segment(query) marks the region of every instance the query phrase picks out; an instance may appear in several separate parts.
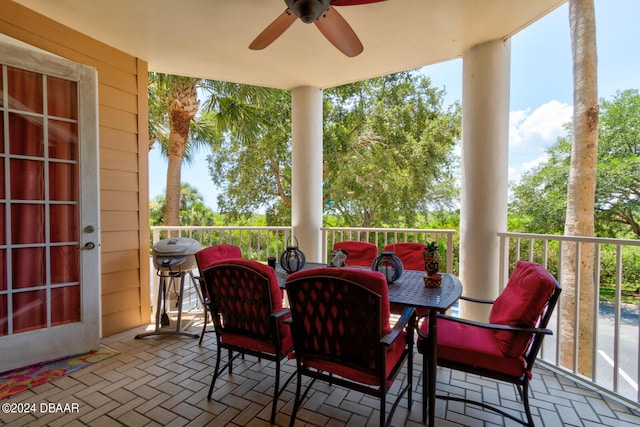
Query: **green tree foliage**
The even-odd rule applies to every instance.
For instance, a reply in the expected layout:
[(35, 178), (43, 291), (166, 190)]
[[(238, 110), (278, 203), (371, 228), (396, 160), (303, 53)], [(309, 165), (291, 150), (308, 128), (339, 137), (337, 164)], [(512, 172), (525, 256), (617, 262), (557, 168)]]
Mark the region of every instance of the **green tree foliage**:
[[(205, 204), (202, 195), (198, 192), (196, 188), (186, 183), (181, 184), (180, 201), (180, 226), (210, 226), (215, 225), (215, 219), (214, 214)], [(158, 226), (166, 224), (164, 216), (166, 207), (166, 200), (164, 196), (157, 196), (154, 200), (149, 202), (150, 222), (150, 226)]]
[[(640, 237), (639, 219), (640, 215), (640, 95), (638, 90), (625, 90), (616, 94), (611, 101), (601, 100), (598, 151), (598, 168), (595, 205), (596, 235), (603, 237)], [(521, 219), (519, 224), (524, 232), (549, 234), (561, 234), (563, 229), (571, 146), (571, 135), (561, 138), (547, 150), (548, 160), (524, 174), (519, 184), (512, 187), (513, 199), (510, 206), (510, 212)]]
[(460, 110), (458, 105), (447, 111), (442, 106), (443, 91), (432, 87), (428, 78), (416, 72), (402, 72), (328, 90), (325, 97), (324, 178), (326, 183), (325, 198), (334, 202), (326, 211), (339, 214), (346, 226), (415, 226), (420, 214), (452, 207), (458, 193), (454, 172), (458, 163), (452, 152), (460, 136)]
[(601, 117), (599, 127), (599, 143), (601, 147), (599, 151), (596, 196), (596, 216), (603, 234), (613, 236), (619, 231), (621, 226), (640, 238), (640, 94), (638, 90), (626, 90), (616, 94), (611, 101), (603, 101), (601, 107)]
[(282, 90), (272, 90), (269, 95), (269, 100), (253, 112), (253, 117), (258, 126), (251, 132), (246, 132), (242, 127), (238, 127), (216, 146), (208, 158), (210, 175), (215, 185), (221, 189), (218, 199), (218, 210), (224, 214), (225, 222), (236, 224), (245, 220), (258, 211), (266, 211), (269, 225), (283, 225), (290, 224), (290, 210), (291, 206), (290, 193), (291, 167), (290, 151), (291, 119), (291, 101), (289, 92)]
[[(444, 92), (430, 86), (429, 78), (416, 72), (404, 72), (325, 90), (324, 95), (324, 139), (323, 161), (325, 212), (332, 218), (339, 217), (342, 226), (413, 226), (427, 211), (448, 208), (457, 200), (458, 188), (454, 178), (458, 163), (452, 151), (460, 137), (460, 109), (458, 104), (446, 111), (442, 106)], [(217, 204), (230, 222), (260, 209), (266, 211), (269, 225), (290, 224), (291, 136), (291, 101), (289, 92), (278, 91), (259, 112), (260, 132), (249, 137), (240, 132), (229, 136), (209, 157), (210, 173), (215, 183), (222, 188)]]
[(571, 137), (563, 137), (546, 150), (547, 160), (523, 174), (519, 183), (512, 188), (512, 201), (510, 205), (510, 214), (521, 220), (517, 222), (510, 220), (508, 225), (519, 228), (510, 230), (530, 233), (549, 234), (562, 234), (564, 226), (566, 211), (567, 182), (570, 168)]

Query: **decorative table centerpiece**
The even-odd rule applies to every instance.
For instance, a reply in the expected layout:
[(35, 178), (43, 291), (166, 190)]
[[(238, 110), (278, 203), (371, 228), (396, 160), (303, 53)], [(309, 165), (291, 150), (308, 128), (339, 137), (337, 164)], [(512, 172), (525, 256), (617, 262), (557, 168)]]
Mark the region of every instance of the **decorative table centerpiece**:
[(372, 270), (382, 272), (385, 276), (388, 283), (392, 283), (402, 275), (403, 271), (403, 266), (402, 262), (396, 254), (392, 251), (384, 251), (372, 262)]
[(423, 253), (423, 260), (425, 269), (427, 273), (423, 278), (425, 287), (435, 288), (441, 286), (442, 278), (439, 272), (439, 264), (442, 260), (438, 251), (440, 249), (436, 241), (428, 242)]
[(298, 248), (298, 243), (297, 239), (293, 235), (289, 237), (289, 242), (291, 242), (281, 254), (279, 261), (282, 268), (289, 274), (300, 270), (305, 266), (306, 260), (304, 253)]

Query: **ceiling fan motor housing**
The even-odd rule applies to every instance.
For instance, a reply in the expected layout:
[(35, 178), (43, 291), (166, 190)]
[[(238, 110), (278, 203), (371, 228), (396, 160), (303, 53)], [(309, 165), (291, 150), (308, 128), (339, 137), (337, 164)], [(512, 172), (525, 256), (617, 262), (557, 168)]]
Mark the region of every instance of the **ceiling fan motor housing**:
[(311, 23), (317, 20), (330, 6), (331, 0), (284, 0), (290, 10), (305, 23)]

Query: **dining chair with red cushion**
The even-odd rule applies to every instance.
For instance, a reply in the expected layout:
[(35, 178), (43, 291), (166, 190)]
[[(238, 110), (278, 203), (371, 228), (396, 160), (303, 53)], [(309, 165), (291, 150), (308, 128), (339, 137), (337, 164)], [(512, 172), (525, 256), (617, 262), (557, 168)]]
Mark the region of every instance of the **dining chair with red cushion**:
[[(213, 263), (221, 260), (243, 258), (241, 248), (237, 246), (228, 244), (218, 244), (216, 245), (208, 246), (196, 252), (195, 257), (199, 272), (201, 272)], [(205, 333), (209, 332), (206, 329), (208, 321), (208, 305), (209, 299), (204, 282), (199, 275), (198, 280), (200, 284), (200, 292), (204, 306), (205, 304), (203, 329), (199, 340), (199, 344), (201, 346)], [(215, 330), (211, 330), (210, 332), (215, 332)]]
[(425, 244), (410, 242), (398, 242), (400, 243), (389, 244), (384, 247), (384, 251), (389, 252), (394, 252), (402, 262), (405, 270), (418, 270), (423, 271), (425, 270), (424, 266), (423, 255), (426, 245)]
[[(439, 314), (437, 322), (437, 365), (511, 383), (517, 387), (525, 409), (527, 422), (493, 405), (452, 396), (437, 396), (438, 398), (474, 404), (493, 411), (524, 425), (533, 426), (534, 422), (529, 405), (528, 393), (533, 367), (544, 337), (553, 333), (547, 326), (561, 292), (561, 287), (553, 276), (542, 266), (534, 262), (518, 261), (506, 287), (495, 301), (489, 301), (463, 297), (461, 299), (474, 303), (492, 304), (488, 323), (467, 320)], [(420, 327), (417, 345), (418, 351), (423, 354), (424, 367), (428, 362), (427, 355), (428, 323), (425, 319)], [(423, 406), (423, 419), (426, 412)]]
[[(215, 324), (217, 349), (215, 369), (207, 397), (210, 401), (217, 379), (226, 367), (231, 375), (234, 360), (239, 356), (249, 355), (275, 362), (275, 380), (271, 416), (270, 421), (274, 423), (278, 398), (286, 385), (294, 378), (292, 374), (280, 388), (281, 363), (293, 349), (292, 339), (289, 325), (283, 321), (289, 317), (289, 311), (283, 308), (283, 293), (278, 284), (275, 270), (267, 265), (255, 261), (242, 259), (230, 259), (216, 262), (203, 270), (202, 274), (210, 299), (209, 305)], [(224, 348), (228, 350), (228, 362), (221, 367), (221, 354)]]
[(341, 249), (347, 253), (347, 257), (345, 263), (349, 266), (359, 266), (370, 267), (375, 259), (378, 255), (378, 250), (377, 246), (369, 242), (355, 241), (343, 241), (334, 243), (333, 248), (334, 250)]
[[(387, 282), (383, 274), (375, 271), (349, 268), (326, 267), (317, 269), (300, 271), (289, 276), (286, 283), (286, 287), (291, 313), (291, 324), (297, 368), (297, 386), (290, 426), (294, 425), (297, 414), (310, 388), (317, 379), (380, 398), (380, 426), (385, 425), (387, 392), (405, 362), (408, 368), (407, 383), (398, 394), (388, 416), (389, 423), (402, 396), (408, 392), (408, 407), (411, 408), (412, 396), (412, 362), (415, 309), (406, 308), (392, 329), (389, 321), (390, 313)], [(303, 375), (313, 379), (301, 395)]]

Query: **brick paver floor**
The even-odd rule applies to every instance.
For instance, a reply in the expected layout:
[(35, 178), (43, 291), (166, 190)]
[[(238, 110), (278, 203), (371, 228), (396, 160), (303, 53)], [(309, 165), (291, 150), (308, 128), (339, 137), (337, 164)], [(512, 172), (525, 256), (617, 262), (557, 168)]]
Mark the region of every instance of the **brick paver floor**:
[[(186, 337), (158, 336), (135, 340), (134, 336), (146, 328), (138, 328), (103, 339), (103, 344), (119, 350), (118, 355), (0, 402), (35, 407), (35, 413), (16, 414), (0, 412), (0, 425), (13, 426), (207, 426), (269, 426), (271, 402), (270, 396), (274, 371), (272, 363), (249, 357), (236, 363), (232, 376), (225, 373), (219, 379), (211, 402), (206, 399), (215, 360), (215, 336), (207, 333), (202, 346), (198, 346), (198, 340)], [(636, 409), (609, 399), (558, 374), (540, 367), (536, 369), (532, 387), (531, 405), (537, 426), (640, 426), (640, 417)], [(378, 400), (359, 393), (316, 382), (300, 413), (295, 426), (376, 426), (378, 418)], [(438, 392), (478, 397), (487, 402), (500, 402), (502, 407), (525, 416), (514, 386), (440, 368), (438, 372)], [(511, 426), (516, 424), (496, 414), (471, 405), (437, 399), (436, 406), (437, 427), (462, 426)], [(422, 356), (416, 353), (414, 364), (414, 401), (410, 411), (404, 397), (392, 420), (392, 426), (421, 426), (422, 378)], [(295, 380), (279, 399), (276, 425), (288, 426), (295, 389)], [(285, 375), (295, 372), (295, 362), (291, 360), (284, 364)], [(406, 369), (393, 386), (391, 394), (397, 392), (399, 379), (406, 379)], [(199, 333), (200, 328), (196, 323), (191, 329)]]

